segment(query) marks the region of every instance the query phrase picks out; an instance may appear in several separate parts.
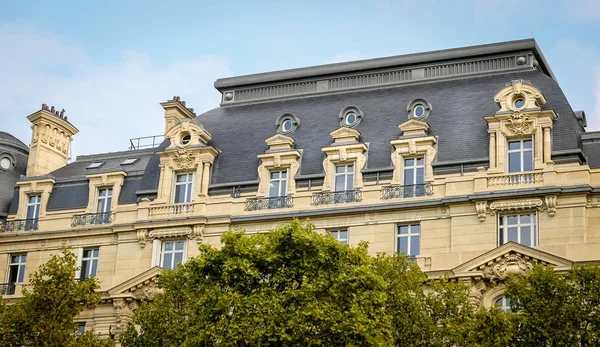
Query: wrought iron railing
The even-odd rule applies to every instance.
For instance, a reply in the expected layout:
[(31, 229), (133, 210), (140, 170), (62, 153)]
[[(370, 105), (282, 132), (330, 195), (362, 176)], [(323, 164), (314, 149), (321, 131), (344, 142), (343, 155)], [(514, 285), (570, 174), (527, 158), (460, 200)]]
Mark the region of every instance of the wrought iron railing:
[(433, 195), (433, 186), (429, 183), (425, 183), (423, 184), (410, 185), (398, 186), (387, 186), (382, 188), (382, 193), (381, 198), (382, 200), (402, 198), (409, 198), (414, 197), (429, 196)]
[(104, 213), (91, 213), (85, 214), (73, 215), (72, 223), (72, 227), (84, 225), (97, 224), (108, 224), (112, 223), (112, 212), (106, 212)]
[(129, 150), (135, 150), (158, 147), (164, 139), (164, 135), (156, 135), (154, 136), (150, 136), (134, 138), (130, 139), (130, 145)]
[(251, 211), (268, 209), (272, 209), (289, 208), (293, 207), (293, 196), (280, 196), (282, 197), (253, 198), (249, 198), (246, 200), (245, 209), (247, 211)]
[(14, 295), (15, 293), (16, 287), (16, 283), (12, 282), (14, 283), (6, 283), (0, 284), (0, 295)]
[(2, 229), (5, 232), (17, 231), (38, 230), (38, 219), (20, 219), (18, 220), (6, 221)]
[(334, 204), (341, 203), (359, 202), (362, 201), (362, 191), (358, 189), (353, 189), (355, 190), (351, 190), (332, 192), (322, 192), (314, 193), (312, 197), (312, 205)]

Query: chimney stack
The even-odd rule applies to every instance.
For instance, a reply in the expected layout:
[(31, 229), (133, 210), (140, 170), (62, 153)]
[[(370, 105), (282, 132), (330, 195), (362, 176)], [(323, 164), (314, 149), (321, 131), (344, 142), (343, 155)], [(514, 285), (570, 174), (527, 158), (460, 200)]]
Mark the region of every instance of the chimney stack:
[(196, 113), (194, 112), (193, 108), (186, 107), (186, 103), (178, 96), (174, 96), (171, 100), (161, 103), (165, 111), (165, 129), (164, 134), (166, 135), (167, 131), (179, 121), (185, 119), (192, 119), (196, 117)]
[(60, 112), (53, 106), (49, 107), (43, 103), (41, 109), (27, 117), (32, 124), (32, 137), (28, 161), (27, 172), (27, 177), (39, 176), (47, 174), (66, 165), (69, 157), (70, 144), (74, 135), (80, 131), (67, 120), (64, 108)]

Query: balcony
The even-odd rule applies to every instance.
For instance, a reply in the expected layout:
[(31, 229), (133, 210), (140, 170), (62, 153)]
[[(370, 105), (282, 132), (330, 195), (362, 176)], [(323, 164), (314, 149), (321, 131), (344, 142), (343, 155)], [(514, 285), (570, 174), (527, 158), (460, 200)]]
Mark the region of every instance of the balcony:
[(112, 223), (112, 214), (110, 211), (105, 213), (94, 213), (75, 215), (73, 217), (71, 226), (73, 227), (85, 225), (89, 225), (108, 224)]
[(539, 172), (535, 173), (534, 172), (526, 173), (518, 172), (520, 173), (513, 173), (487, 177), (487, 187), (505, 187), (526, 186), (541, 185), (543, 182), (543, 173)]
[(383, 200), (405, 198), (420, 197), (425, 196), (429, 196), (433, 195), (433, 187), (430, 182), (423, 184), (410, 185), (398, 186), (387, 186), (382, 188), (382, 192), (381, 199)]
[(6, 232), (19, 231), (38, 230), (38, 219), (19, 219), (21, 220), (5, 221), (2, 231)]
[(283, 196), (279, 197), (255, 198), (250, 198), (246, 200), (245, 211), (252, 211), (270, 209), (274, 209), (289, 208), (293, 207), (293, 198), (290, 196)]
[(312, 198), (312, 205), (336, 204), (341, 203), (359, 202), (362, 201), (362, 191), (358, 189), (350, 190), (335, 192), (321, 192), (313, 194)]
[(154, 207), (150, 207), (149, 212), (149, 217), (152, 218), (163, 217), (161, 218), (170, 217), (183, 216), (193, 214), (194, 210), (194, 203), (183, 203), (181, 204), (175, 204), (171, 205)]
[(16, 290), (16, 283), (2, 283), (4, 284), (0, 284), (0, 295), (14, 295)]

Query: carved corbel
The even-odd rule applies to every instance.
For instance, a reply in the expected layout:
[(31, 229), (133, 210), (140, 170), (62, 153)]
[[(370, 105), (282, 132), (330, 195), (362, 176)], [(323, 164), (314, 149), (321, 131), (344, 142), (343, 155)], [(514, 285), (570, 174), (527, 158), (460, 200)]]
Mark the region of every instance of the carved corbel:
[(477, 201), (476, 204), (476, 209), (478, 217), (480, 222), (484, 222), (486, 218), (487, 210), (487, 201)]
[(148, 233), (148, 229), (139, 229), (137, 232), (137, 239), (139, 243), (141, 248), (145, 248), (147, 240), (149, 235)]
[(202, 225), (196, 224), (198, 225), (194, 225), (192, 229), (192, 233), (188, 236), (190, 240), (195, 239), (197, 244), (199, 245), (200, 244), (203, 242), (204, 231), (204, 227)]
[(554, 196), (546, 196), (545, 198), (545, 202), (548, 213), (550, 217), (552, 217), (556, 215), (556, 208), (557, 200), (557, 196), (553, 195)]
[(482, 306), (482, 301), (483, 295), (487, 289), (486, 283), (482, 279), (474, 280), (467, 280), (467, 284), (470, 284), (469, 301), (474, 307), (478, 308)]

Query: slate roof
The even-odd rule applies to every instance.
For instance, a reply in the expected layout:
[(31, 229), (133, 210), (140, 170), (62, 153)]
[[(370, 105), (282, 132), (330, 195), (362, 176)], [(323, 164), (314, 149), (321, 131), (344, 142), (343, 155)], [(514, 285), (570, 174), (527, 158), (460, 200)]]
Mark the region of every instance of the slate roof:
[(10, 153), (14, 158), (16, 162), (13, 170), (8, 172), (0, 171), (0, 218), (8, 214), (10, 205), (14, 191), (15, 184), (21, 175), (26, 174), (27, 164), (27, 154), (29, 150), (25, 144), (12, 135), (6, 132), (0, 131), (0, 154), (5, 153)]
[(332, 144), (330, 132), (340, 127), (339, 112), (348, 106), (358, 107), (365, 115), (355, 129), (361, 133), (360, 140), (369, 145), (366, 169), (373, 170), (391, 168), (391, 141), (402, 135), (397, 126), (408, 119), (406, 109), (409, 102), (416, 98), (426, 99), (432, 106), (432, 111), (425, 121), (430, 125), (429, 134), (438, 137), (438, 152), (436, 161), (457, 161), (488, 157), (489, 143), (487, 124), (483, 117), (493, 115), (499, 109), (493, 100), (493, 96), (513, 80), (522, 79), (528, 80), (542, 91), (547, 100), (542, 109), (554, 109), (559, 115), (555, 122), (553, 134), (553, 151), (578, 149), (578, 133), (583, 131), (565, 96), (555, 80), (540, 71), (529, 71), (417, 84), (391, 88), (293, 99), (248, 105), (221, 107), (199, 115), (194, 121), (201, 123), (212, 135), (211, 144), (221, 151), (214, 164), (212, 175), (212, 184), (257, 180), (258, 155), (268, 149), (264, 140), (276, 133), (275, 120), (284, 113), (291, 113), (300, 119), (300, 126), (290, 135), (295, 141), (295, 148), (303, 150), (300, 172), (301, 176), (323, 173), (322, 162), (324, 158), (321, 148)]

